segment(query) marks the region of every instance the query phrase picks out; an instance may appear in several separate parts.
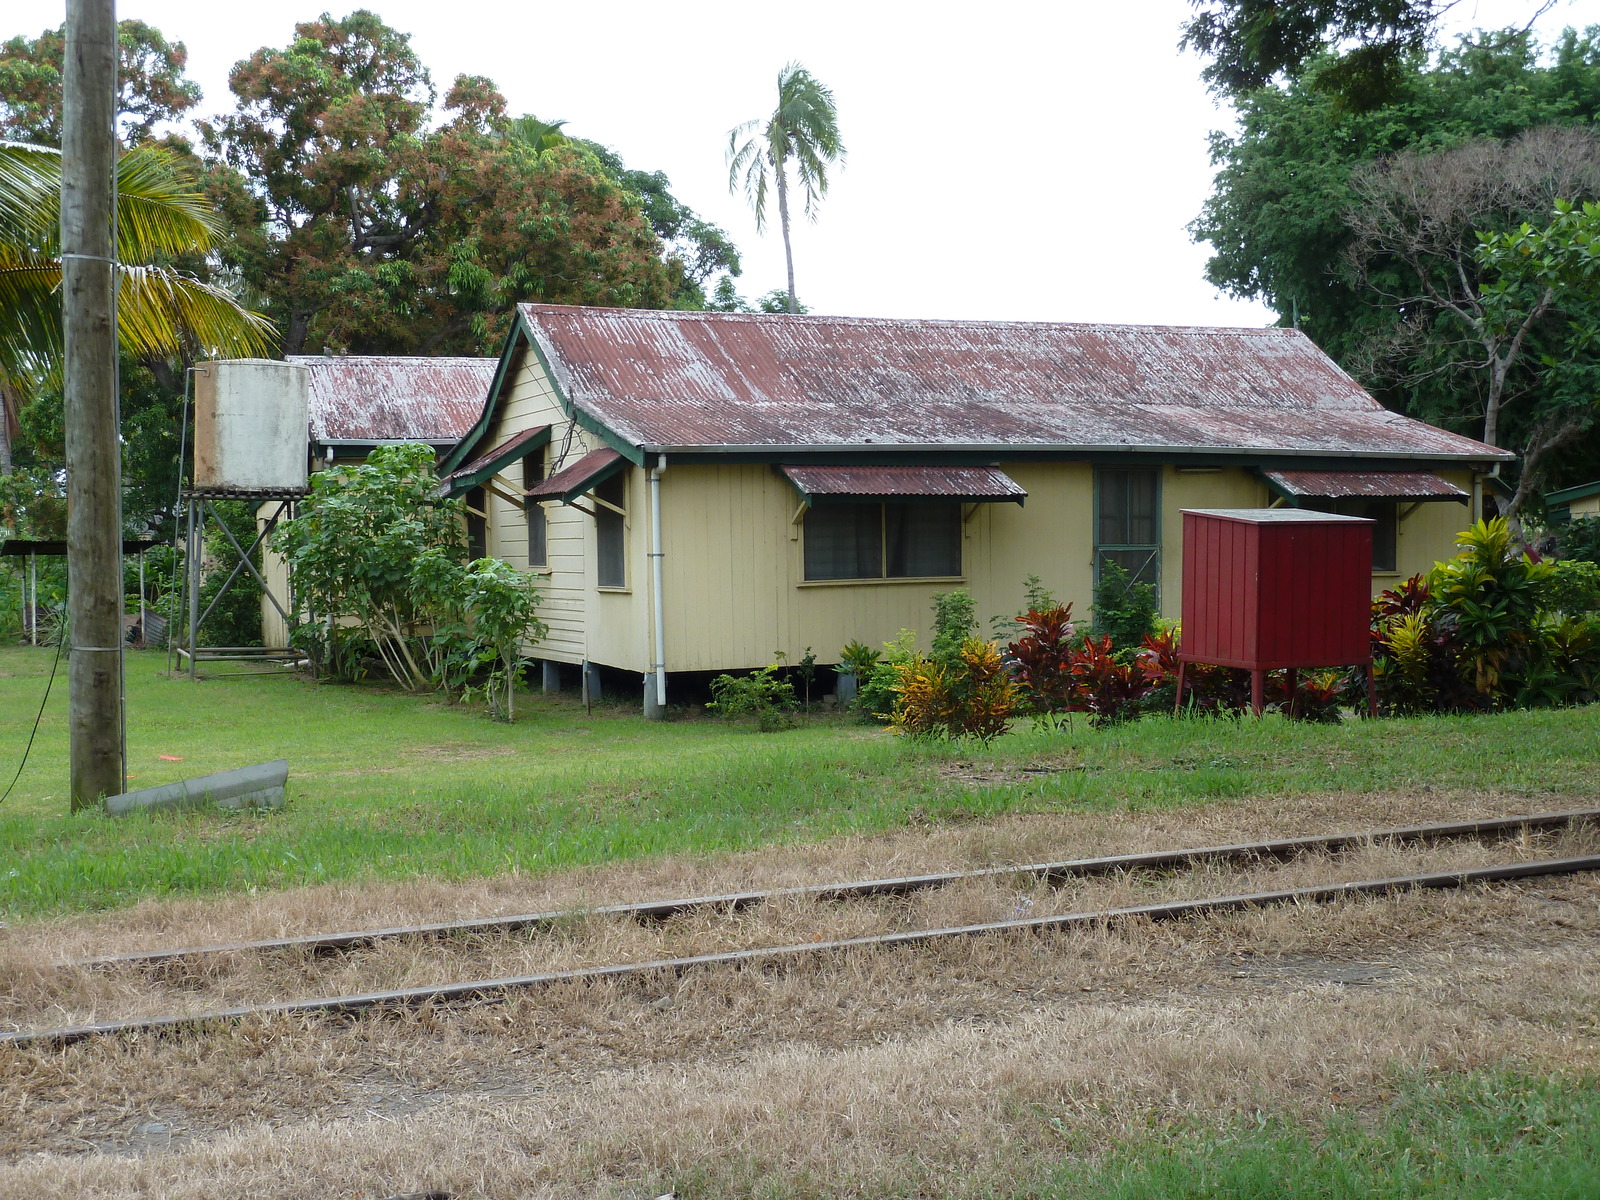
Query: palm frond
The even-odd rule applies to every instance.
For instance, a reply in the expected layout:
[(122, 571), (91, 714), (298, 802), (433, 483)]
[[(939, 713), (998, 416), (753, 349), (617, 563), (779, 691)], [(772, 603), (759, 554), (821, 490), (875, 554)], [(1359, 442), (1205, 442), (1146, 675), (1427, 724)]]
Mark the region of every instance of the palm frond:
[(60, 153), (52, 148), (0, 140), (0, 243), (38, 249), (59, 235)]
[(52, 364), (59, 364), (63, 350), (59, 292), (60, 264), (54, 259), (37, 256), (0, 242), (0, 314), (0, 374), (15, 392), (29, 399), (34, 392), (32, 382), (50, 376)]
[(178, 256), (202, 253), (217, 241), (223, 230), (197, 182), (178, 159), (161, 147), (139, 147), (123, 156), (117, 163), (117, 225), (118, 257), (124, 262), (143, 262), (160, 255)]
[(122, 349), (140, 358), (171, 357), (181, 354), (186, 347), (206, 357), (252, 357), (270, 355), (276, 342), (276, 329), (265, 316), (242, 309), (228, 291), (170, 269), (153, 266), (124, 266), (121, 270), (118, 298), (118, 331)]

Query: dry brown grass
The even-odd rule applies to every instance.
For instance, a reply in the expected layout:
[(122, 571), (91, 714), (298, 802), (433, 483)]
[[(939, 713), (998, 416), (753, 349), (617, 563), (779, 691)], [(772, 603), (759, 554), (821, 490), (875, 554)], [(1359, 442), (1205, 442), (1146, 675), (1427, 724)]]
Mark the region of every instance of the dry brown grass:
[(270, 954), (234, 953), (167, 962), (154, 969), (56, 970), (21, 949), (0, 953), (0, 967), (13, 982), (0, 1001), (0, 1022), (16, 1027), (88, 1023), (150, 1015), (186, 1014), (249, 1004), (417, 987), (459, 980), (493, 979), (617, 963), (646, 962), (744, 949), (868, 937), (906, 930), (962, 926), (1071, 912), (1094, 911), (1240, 892), (1268, 891), (1502, 863), (1530, 857), (1562, 857), (1597, 852), (1600, 832), (1582, 827), (1503, 843), (1449, 842), (1431, 846), (1370, 845), (1336, 855), (1317, 854), (1244, 866), (1216, 862), (1166, 874), (1137, 873), (1075, 879), (1054, 890), (1031, 878), (982, 878), (895, 898), (830, 903), (796, 895), (738, 911), (699, 909), (665, 922), (642, 924), (620, 916), (575, 915), (545, 930), (442, 939), (385, 941), (344, 955), (317, 957), (301, 950)]
[[(1011, 816), (987, 821), (914, 828), (886, 835), (842, 837), (805, 845), (769, 847), (745, 853), (699, 857), (684, 855), (528, 876), (517, 874), (463, 881), (418, 880), (345, 883), (276, 892), (200, 899), (150, 900), (116, 911), (15, 923), (7, 932), (6, 947), (28, 958), (56, 961), (114, 953), (558, 909), (1048, 860), (1523, 813), (1530, 810), (1528, 797), (1423, 788), (1413, 793), (1329, 794), (1140, 812), (1080, 812)], [(1551, 797), (1540, 806), (1547, 810), (1590, 806), (1584, 798)]]
[[(1579, 879), (1225, 916), (1198, 922), (1043, 937), (973, 939), (921, 950), (834, 955), (772, 971), (719, 971), (625, 985), (562, 986), (496, 1006), (362, 1018), (340, 1026), (273, 1020), (180, 1040), (143, 1039), (0, 1055), (0, 1196), (376, 1196), (431, 1185), (472, 1196), (621, 1194), (697, 1175), (697, 1194), (743, 1194), (755, 1178), (782, 1179), (794, 1195), (931, 1191), (971, 1195), (1021, 1177), (1052, 1156), (1102, 1145), (1152, 1121), (1221, 1120), (1259, 1108), (1313, 1117), (1335, 1104), (1369, 1105), (1385, 1098), (1399, 1069), (1458, 1070), (1509, 1062), (1537, 1069), (1600, 1069), (1600, 882)], [(140, 1133), (156, 1121), (177, 1135)]]
[[(1261, 1109), (1314, 1119), (1331, 1107), (1379, 1104), (1403, 1069), (1451, 1071), (1508, 1063), (1539, 1070), (1600, 1068), (1600, 879), (1577, 877), (1053, 935), (973, 938), (910, 950), (832, 954), (771, 968), (553, 987), (496, 1005), (370, 1015), (349, 1021), (259, 1020), (191, 1035), (0, 1051), (0, 1197), (378, 1197), (431, 1186), (473, 1197), (651, 1196), (685, 1181), (695, 1196), (746, 1195), (770, 1185), (796, 1196), (1002, 1192), (1062, 1154), (1092, 1151), (1151, 1123), (1222, 1120)], [(704, 914), (654, 927), (582, 918), (538, 938), (376, 949), (332, 965), (292, 959), (237, 961), (212, 978), (49, 977), (37, 964), (63, 953), (120, 948), (134, 913), (27, 928), (0, 959), (14, 1011), (30, 1015), (212, 997), (233, 987), (324, 985), (338, 979), (436, 979), (465, 962), (582, 962), (1010, 915), (1021, 901), (1075, 908), (1225, 890), (1238, 876), (1218, 868), (1153, 880), (1129, 877), (1080, 882), (1060, 895), (988, 883), (871, 905), (782, 904), (733, 916)], [(1430, 796), (1412, 807), (1395, 798), (1184, 812), (1025, 819), (702, 862), (648, 864), (551, 880), (426, 891), (412, 920), (467, 915), (498, 899), (506, 909), (557, 907), (565, 894), (594, 902), (1321, 831), (1514, 811), (1482, 797)], [(1580, 831), (1516, 846), (1446, 845), (1423, 853), (1386, 847), (1253, 869), (1254, 882), (1283, 886), (1592, 849), (1594, 834)], [(366, 923), (325, 890), (260, 902), (276, 916), (252, 917), (236, 903), (185, 905), (164, 934), (152, 905), (140, 910), (154, 944), (207, 940), (194, 931), (279, 921), (289, 932)]]

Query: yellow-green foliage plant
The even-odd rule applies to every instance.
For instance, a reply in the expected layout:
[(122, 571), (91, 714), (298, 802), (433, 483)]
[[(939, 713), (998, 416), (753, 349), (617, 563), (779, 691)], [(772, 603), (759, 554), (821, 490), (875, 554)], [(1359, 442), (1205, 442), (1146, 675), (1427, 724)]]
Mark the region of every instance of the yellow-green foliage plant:
[(916, 738), (957, 740), (970, 737), (986, 744), (1003, 734), (1021, 706), (1018, 691), (1005, 666), (996, 644), (969, 637), (962, 642), (954, 661), (940, 662), (919, 654), (895, 666), (897, 678), (893, 688), (897, 698), (891, 724), (897, 733)]

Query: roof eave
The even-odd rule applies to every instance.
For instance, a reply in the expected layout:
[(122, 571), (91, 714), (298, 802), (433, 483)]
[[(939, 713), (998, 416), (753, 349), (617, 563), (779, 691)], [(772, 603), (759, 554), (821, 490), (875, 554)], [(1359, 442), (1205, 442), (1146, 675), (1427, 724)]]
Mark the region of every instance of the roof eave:
[(1051, 454), (1135, 454), (1156, 457), (1185, 456), (1245, 456), (1259, 458), (1340, 458), (1449, 463), (1463, 466), (1498, 461), (1515, 461), (1515, 454), (1486, 447), (1483, 452), (1462, 453), (1414, 450), (1370, 450), (1332, 447), (1318, 448), (1269, 448), (1209, 446), (992, 442), (982, 443), (871, 443), (854, 445), (828, 444), (795, 445), (755, 444), (745, 445), (719, 444), (679, 445), (644, 443), (639, 447), (644, 453), (658, 455), (736, 455), (770, 457), (775, 460), (794, 455), (823, 454), (993, 454), (1016, 458), (1030, 451)]

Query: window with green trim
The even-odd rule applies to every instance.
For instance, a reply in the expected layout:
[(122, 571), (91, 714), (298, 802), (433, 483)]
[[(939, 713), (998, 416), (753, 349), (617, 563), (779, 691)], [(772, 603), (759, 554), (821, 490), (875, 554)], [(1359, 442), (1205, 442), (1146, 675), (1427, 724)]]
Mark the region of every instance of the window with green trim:
[(1128, 572), (1134, 582), (1146, 583), (1160, 590), (1160, 469), (1155, 468), (1098, 467), (1095, 471), (1095, 577), (1097, 584), (1105, 562), (1114, 562)]

